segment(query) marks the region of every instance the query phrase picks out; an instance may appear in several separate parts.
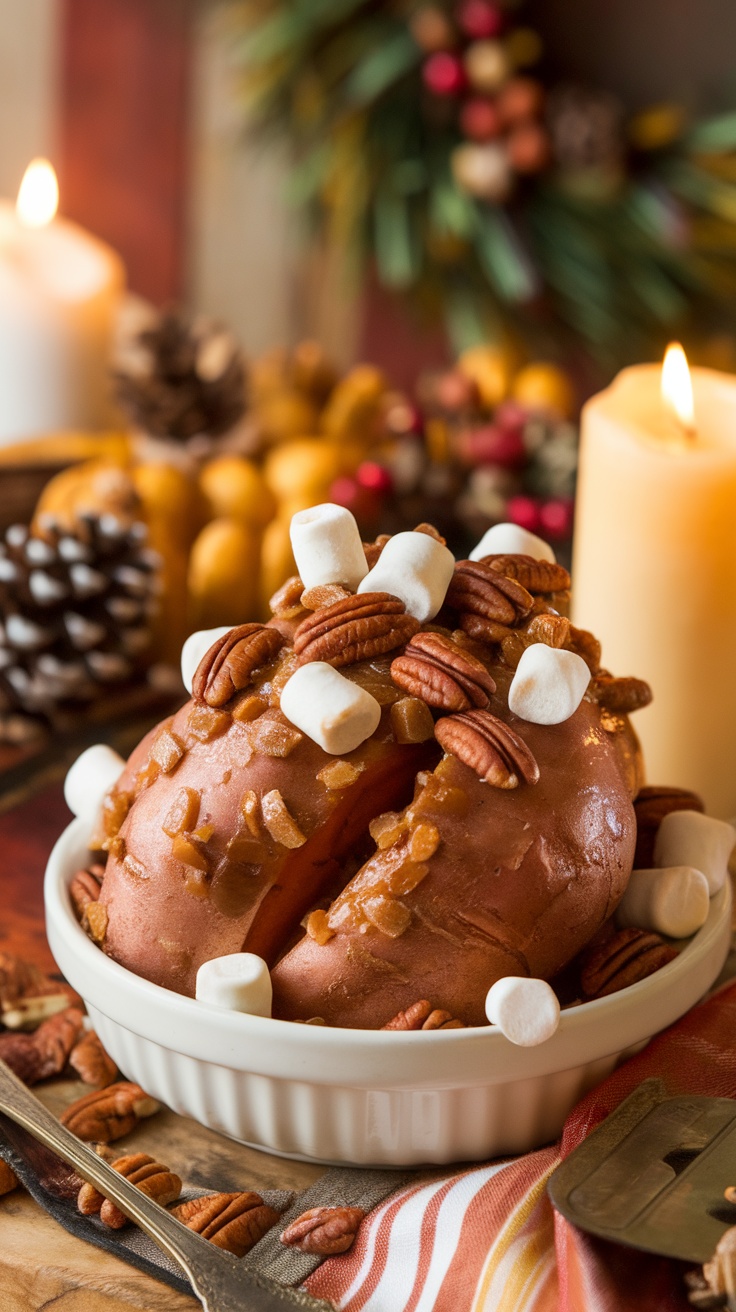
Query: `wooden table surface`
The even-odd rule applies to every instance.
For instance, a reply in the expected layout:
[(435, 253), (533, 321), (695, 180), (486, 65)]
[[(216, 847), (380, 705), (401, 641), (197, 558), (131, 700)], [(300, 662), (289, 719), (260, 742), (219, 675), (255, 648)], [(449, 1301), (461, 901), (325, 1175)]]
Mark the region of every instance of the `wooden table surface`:
[[(0, 1199), (0, 1312), (159, 1312), (192, 1312), (200, 1306), (195, 1298), (182, 1295), (117, 1258), (63, 1231), (28, 1195), (19, 1190)], [(45, 970), (56, 971), (46, 940), (43, 915), (43, 875), (48, 852), (70, 818), (59, 785), (54, 785), (0, 816), (0, 949), (29, 959)], [(148, 1151), (179, 1174), (187, 1186), (216, 1189), (305, 1189), (324, 1171), (322, 1167), (284, 1160), (235, 1143), (167, 1110), (142, 1123), (130, 1137), (120, 1140), (121, 1151)], [(88, 1089), (76, 1081), (61, 1079), (34, 1090), (55, 1113)]]

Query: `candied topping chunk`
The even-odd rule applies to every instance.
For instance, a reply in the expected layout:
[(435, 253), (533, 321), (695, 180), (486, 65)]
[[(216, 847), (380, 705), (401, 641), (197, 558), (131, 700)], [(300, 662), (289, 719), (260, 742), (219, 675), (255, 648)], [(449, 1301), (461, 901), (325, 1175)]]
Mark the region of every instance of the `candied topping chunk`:
[(372, 819), (369, 825), (369, 832), (380, 851), (391, 847), (407, 830), (407, 821), (400, 813), (392, 812), (387, 812)]
[(365, 768), (364, 763), (353, 763), (342, 759), (338, 759), (330, 762), (319, 771), (316, 776), (328, 790), (341, 790), (353, 784)]
[(148, 878), (148, 873), (143, 863), (128, 853), (124, 858), (123, 863), (123, 867), (126, 873), (132, 878), (138, 880)]
[(290, 849), (298, 848), (306, 842), (306, 838), (291, 814), (279, 790), (275, 789), (264, 795), (261, 801), (261, 809), (264, 824), (274, 841)]
[(208, 872), (209, 864), (206, 854), (197, 843), (193, 835), (179, 834), (174, 837), (172, 844), (172, 852), (175, 859), (202, 872)]
[(232, 708), (231, 713), (234, 720), (241, 723), (247, 723), (256, 719), (267, 709), (269, 704), (267, 700), (258, 694), (246, 694)]
[(383, 934), (392, 938), (398, 938), (405, 932), (411, 922), (411, 912), (404, 904), (385, 894), (378, 895), (364, 899), (361, 904), (361, 908), (368, 921)]
[(411, 696), (401, 698), (391, 708), (390, 715), (391, 727), (396, 741), (401, 744), (417, 743), (427, 741), (434, 736), (434, 721), (426, 703), (418, 697)]
[(304, 736), (288, 723), (270, 719), (263, 719), (254, 723), (248, 732), (249, 741), (254, 751), (269, 756), (280, 758), (287, 758)]
[(186, 749), (183, 743), (168, 727), (163, 727), (155, 739), (151, 748), (151, 759), (165, 775), (174, 769), (185, 754)]
[(412, 833), (409, 842), (409, 849), (412, 859), (419, 862), (427, 861), (436, 852), (440, 842), (440, 833), (435, 825), (427, 822), (418, 824)]
[(255, 790), (249, 789), (244, 794), (241, 800), (240, 809), (250, 834), (254, 837), (259, 837), (261, 833), (261, 826), (259, 812), (259, 800)]
[(177, 794), (162, 825), (163, 831), (170, 837), (174, 837), (182, 832), (194, 829), (198, 817), (200, 805), (200, 794), (196, 789), (189, 787), (182, 787)]
[(104, 944), (108, 922), (108, 915), (107, 908), (98, 901), (89, 903), (86, 909), (85, 916), (90, 935), (94, 941), (100, 945)]
[(207, 742), (223, 733), (229, 726), (231, 722), (231, 715), (226, 711), (220, 710), (201, 704), (195, 704), (190, 711), (187, 722), (187, 731), (191, 738), (203, 742)]
[(335, 932), (329, 925), (327, 914), (324, 910), (319, 909), (310, 913), (306, 918), (304, 926), (309, 937), (315, 940), (319, 946), (323, 946), (334, 936)]

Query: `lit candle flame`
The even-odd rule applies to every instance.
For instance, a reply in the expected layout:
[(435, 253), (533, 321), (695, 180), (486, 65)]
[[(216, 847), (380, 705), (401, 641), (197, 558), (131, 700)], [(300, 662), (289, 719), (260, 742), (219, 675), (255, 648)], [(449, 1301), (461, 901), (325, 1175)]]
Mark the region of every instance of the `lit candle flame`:
[(58, 183), (54, 169), (48, 160), (37, 158), (29, 164), (23, 177), (17, 198), (16, 209), (19, 220), (27, 227), (40, 228), (49, 224), (53, 219), (57, 211), (59, 199)]
[(691, 434), (694, 432), (694, 407), (692, 383), (690, 372), (685, 352), (679, 343), (672, 343), (667, 349), (664, 359), (661, 380), (661, 391), (663, 400), (685, 431)]

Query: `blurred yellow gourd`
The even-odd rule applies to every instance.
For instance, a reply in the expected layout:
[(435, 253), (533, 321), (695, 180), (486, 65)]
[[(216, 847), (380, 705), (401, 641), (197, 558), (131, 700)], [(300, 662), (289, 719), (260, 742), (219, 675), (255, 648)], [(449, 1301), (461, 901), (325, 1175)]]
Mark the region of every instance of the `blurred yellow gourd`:
[(255, 410), (255, 417), (262, 440), (268, 445), (273, 445), (287, 441), (302, 434), (316, 431), (318, 423), (318, 409), (304, 394), (295, 390), (283, 389), (266, 395), (258, 404)]
[(303, 505), (307, 506), (325, 498), (331, 484), (338, 475), (344, 472), (344, 454), (339, 443), (316, 437), (306, 437), (280, 445), (268, 454), (264, 468), (264, 478), (269, 488), (280, 503), (299, 500)]
[(575, 397), (572, 385), (565, 372), (552, 363), (539, 362), (528, 365), (521, 369), (514, 379), (512, 387), (512, 397), (521, 404), (533, 410), (550, 411), (564, 418), (570, 418), (575, 408)]
[(128, 471), (120, 464), (105, 460), (95, 460), (72, 466), (55, 475), (43, 489), (35, 510), (34, 523), (38, 523), (42, 517), (49, 516), (66, 528), (73, 529), (79, 515), (90, 512), (100, 515), (110, 513), (130, 521), (140, 514), (140, 505), (135, 486)]
[(209, 518), (232, 517), (261, 530), (270, 522), (276, 512), (276, 502), (260, 471), (253, 461), (234, 455), (223, 455), (208, 462), (201, 471), (199, 483), (206, 505)]
[(464, 375), (475, 382), (482, 405), (488, 409), (493, 409), (505, 398), (509, 387), (511, 371), (511, 361), (508, 349), (495, 345), (479, 345), (468, 349), (460, 355), (457, 366)]
[(131, 473), (142, 504), (145, 518), (151, 528), (159, 522), (180, 546), (188, 547), (196, 536), (207, 517), (205, 504), (195, 480), (190, 474), (175, 466), (164, 462), (138, 464)]
[(376, 366), (364, 364), (355, 366), (334, 388), (322, 413), (321, 426), (325, 434), (333, 438), (351, 437), (370, 443), (375, 437), (375, 423), (386, 389), (386, 378)]
[(193, 544), (189, 559), (189, 630), (244, 623), (254, 618), (258, 601), (260, 565), (260, 535), (237, 519), (222, 517), (212, 521), (204, 527)]

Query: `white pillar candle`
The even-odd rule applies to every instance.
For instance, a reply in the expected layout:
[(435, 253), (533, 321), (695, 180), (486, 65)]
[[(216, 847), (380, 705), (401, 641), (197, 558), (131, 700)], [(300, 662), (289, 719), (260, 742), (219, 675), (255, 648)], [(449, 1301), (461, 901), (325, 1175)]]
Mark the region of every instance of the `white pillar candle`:
[(701, 368), (692, 370), (694, 419), (684, 411), (679, 424), (661, 394), (662, 368), (652, 365), (625, 369), (607, 390), (590, 400), (583, 411), (573, 574), (573, 623), (592, 630), (603, 643), (603, 665), (618, 675), (640, 676), (652, 685), (654, 703), (635, 715), (635, 727), (642, 740), (647, 778), (654, 783), (682, 785), (704, 796), (708, 812), (725, 818), (736, 814), (736, 471), (736, 378)]
[[(19, 195), (19, 209), (7, 200), (0, 203), (0, 444), (58, 429), (92, 429), (110, 422), (109, 375), (112, 329), (125, 281), (124, 266), (115, 251), (70, 221), (53, 217), (53, 198), (48, 173), (25, 179)], [(30, 167), (41, 169), (40, 160)]]

